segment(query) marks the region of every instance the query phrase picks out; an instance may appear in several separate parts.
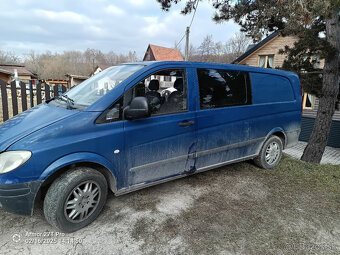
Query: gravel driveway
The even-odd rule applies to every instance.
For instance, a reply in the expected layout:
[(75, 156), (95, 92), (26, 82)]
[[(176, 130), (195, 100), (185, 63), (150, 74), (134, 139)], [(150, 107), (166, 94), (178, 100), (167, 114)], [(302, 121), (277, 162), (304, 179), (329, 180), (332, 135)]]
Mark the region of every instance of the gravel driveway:
[(339, 195), (313, 187), (315, 181), (304, 176), (292, 178), (284, 172), (303, 163), (285, 157), (278, 168), (270, 171), (259, 169), (249, 163), (241, 163), (198, 174), (119, 197), (110, 196), (102, 213), (96, 221), (86, 228), (71, 234), (60, 233), (45, 222), (39, 203), (33, 217), (26, 217), (9, 214), (0, 209), (0, 254), (340, 254), (340, 206)]

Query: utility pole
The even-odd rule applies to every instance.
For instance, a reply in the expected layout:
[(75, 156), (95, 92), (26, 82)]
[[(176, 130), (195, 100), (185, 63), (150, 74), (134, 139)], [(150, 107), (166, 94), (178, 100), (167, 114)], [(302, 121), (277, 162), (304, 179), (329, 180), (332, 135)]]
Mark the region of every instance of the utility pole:
[(189, 55), (189, 39), (190, 27), (187, 27), (186, 30), (186, 38), (185, 53), (185, 61), (188, 61)]

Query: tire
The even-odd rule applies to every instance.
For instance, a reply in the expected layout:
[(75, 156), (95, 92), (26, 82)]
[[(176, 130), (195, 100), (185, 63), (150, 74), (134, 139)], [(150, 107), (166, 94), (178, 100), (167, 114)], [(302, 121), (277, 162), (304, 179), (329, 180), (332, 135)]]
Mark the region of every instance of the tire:
[(76, 167), (58, 177), (49, 188), (45, 197), (43, 208), (46, 220), (53, 226), (65, 232), (73, 232), (86, 226), (95, 220), (100, 213), (106, 201), (108, 189), (107, 182), (104, 176), (99, 172), (93, 169), (85, 167)]
[(282, 140), (278, 137), (274, 135), (269, 137), (263, 145), (261, 150), (258, 156), (254, 159), (254, 163), (258, 166), (265, 169), (268, 169), (276, 167), (279, 163), (281, 159), (282, 155), (283, 145)]

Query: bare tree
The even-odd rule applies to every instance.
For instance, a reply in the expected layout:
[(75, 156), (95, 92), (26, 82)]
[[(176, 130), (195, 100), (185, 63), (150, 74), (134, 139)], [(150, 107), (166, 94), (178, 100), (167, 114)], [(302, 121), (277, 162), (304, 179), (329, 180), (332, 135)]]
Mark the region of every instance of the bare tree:
[(212, 35), (207, 35), (203, 40), (199, 47), (198, 48), (198, 52), (202, 59), (202, 61), (207, 61), (212, 60), (212, 56), (216, 55), (215, 46), (215, 44), (212, 38)]
[(234, 54), (236, 58), (243, 54), (246, 50), (249, 45), (251, 44), (252, 40), (248, 37), (247, 37), (245, 33), (238, 33), (236, 34), (230, 38), (227, 44), (228, 44), (228, 53)]
[(48, 51), (42, 54), (37, 54), (32, 50), (26, 57), (25, 65), (31, 71), (38, 74), (41, 79), (65, 79), (65, 74), (74, 74), (87, 76), (92, 72), (97, 65), (115, 65), (126, 62), (134, 62), (138, 61), (136, 52), (131, 51), (127, 54), (117, 54), (113, 52), (103, 53), (102, 51), (95, 49), (88, 49), (84, 52), (78, 51), (66, 51), (62, 53), (57, 53), (53, 54)]
[(212, 36), (213, 35), (206, 35), (198, 48), (196, 48), (192, 45), (190, 46), (189, 53), (189, 60), (194, 61), (219, 62), (217, 63), (230, 63), (242, 54), (243, 54), (248, 46), (252, 41), (243, 33), (237, 33), (226, 42), (214, 42)]
[(13, 53), (9, 52), (6, 52), (0, 49), (0, 64), (15, 64), (20, 63), (20, 58)]

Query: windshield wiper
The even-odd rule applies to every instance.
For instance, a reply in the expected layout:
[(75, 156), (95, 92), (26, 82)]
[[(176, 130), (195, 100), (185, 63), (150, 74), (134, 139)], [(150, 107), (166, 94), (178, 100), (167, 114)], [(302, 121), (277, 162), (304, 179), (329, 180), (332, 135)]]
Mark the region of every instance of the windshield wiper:
[(67, 106), (67, 109), (76, 109), (76, 107), (74, 107), (74, 100), (69, 97), (66, 95), (62, 95), (56, 98), (59, 99), (62, 101), (66, 102)]

